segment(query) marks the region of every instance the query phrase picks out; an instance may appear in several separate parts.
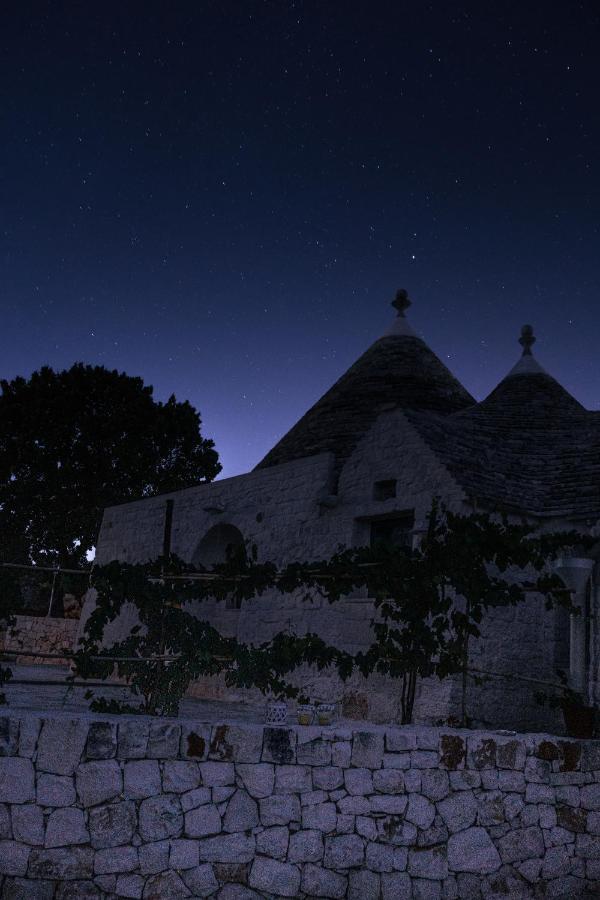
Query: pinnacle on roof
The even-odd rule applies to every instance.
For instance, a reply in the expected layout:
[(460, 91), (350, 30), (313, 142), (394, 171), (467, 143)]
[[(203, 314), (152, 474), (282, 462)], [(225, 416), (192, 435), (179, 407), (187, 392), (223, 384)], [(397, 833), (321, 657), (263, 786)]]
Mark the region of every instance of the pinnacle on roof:
[(536, 340), (531, 325), (523, 325), (519, 342), (523, 348), (521, 357), (504, 378), (481, 404), (472, 410), (475, 416), (491, 415), (499, 422), (504, 419), (506, 425), (519, 423), (522, 428), (548, 425), (573, 415), (577, 416), (585, 410), (574, 397), (542, 367), (532, 353), (532, 347)]
[(392, 304), (398, 314), (391, 328), (370, 346), (366, 351), (287, 433), (259, 464), (257, 469), (329, 451), (334, 453), (338, 470), (383, 410), (396, 406), (404, 409), (429, 410), (446, 415), (466, 408), (476, 402), (406, 321), (405, 313), (410, 304), (406, 290), (399, 290)]
[(418, 337), (408, 322), (405, 315), (407, 310), (412, 304), (405, 289), (399, 289), (396, 293), (395, 297), (391, 304), (397, 311), (397, 316), (382, 337), (403, 336)]
[(534, 335), (532, 326), (527, 324), (522, 326), (519, 342), (523, 348), (521, 357), (506, 377), (517, 375), (547, 374), (544, 369), (533, 356), (532, 351), (532, 347), (536, 340)]

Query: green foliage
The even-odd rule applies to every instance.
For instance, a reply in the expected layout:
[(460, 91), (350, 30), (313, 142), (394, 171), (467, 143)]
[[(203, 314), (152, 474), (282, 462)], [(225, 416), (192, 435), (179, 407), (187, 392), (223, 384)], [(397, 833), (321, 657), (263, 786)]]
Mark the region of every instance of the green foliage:
[(97, 538), (102, 509), (113, 504), (185, 487), (214, 478), (221, 471), (213, 442), (200, 436), (200, 416), (188, 402), (178, 403), (173, 396), (165, 404), (153, 400), (151, 387), (145, 386), (140, 378), (79, 363), (59, 373), (46, 366), (29, 377), (0, 382), (0, 417), (2, 428), (0, 442), (0, 557), (12, 562), (56, 562), (67, 567), (82, 564)]
[[(0, 567), (0, 628), (4, 629), (13, 625), (15, 620), (11, 612), (19, 602), (20, 596), (20, 592), (17, 581), (13, 574), (9, 571)], [(6, 696), (1, 689), (12, 677), (12, 672), (10, 668), (0, 665), (0, 705), (6, 703)]]
[[(579, 544), (583, 538), (573, 532), (541, 537), (532, 534), (530, 526), (480, 514), (465, 516), (442, 510), (434, 502), (425, 535), (416, 549), (379, 547), (341, 550), (327, 561), (292, 563), (279, 573), (273, 563), (257, 563), (255, 553), (239, 552), (211, 570), (206, 580), (194, 580), (189, 566), (173, 557), (137, 567), (115, 562), (94, 571), (93, 580), (99, 602), (87, 625), (85, 646), (77, 661), (78, 672), (85, 677), (107, 677), (115, 663), (92, 656), (131, 657), (116, 663), (117, 673), (128, 681), (144, 712), (173, 716), (190, 682), (204, 675), (223, 674), (229, 686), (252, 687), (280, 696), (299, 696), (288, 677), (302, 665), (336, 669), (343, 680), (357, 670), (367, 677), (375, 672), (400, 680), (403, 722), (411, 722), (417, 682), (421, 677), (443, 677), (463, 673), (463, 723), (467, 722), (466, 705), (469, 640), (478, 636), (488, 610), (522, 603), (528, 591), (542, 592), (549, 606), (571, 603), (562, 581), (550, 572), (547, 564), (564, 547)], [(190, 611), (208, 598), (244, 600), (270, 592), (295, 593), (308, 598), (318, 594), (334, 604), (358, 589), (366, 589), (374, 603), (373, 640), (367, 650), (352, 655), (312, 634), (300, 636), (283, 632), (256, 648), (220, 635), (212, 625)], [(126, 602), (135, 606), (139, 622), (124, 639), (106, 650), (99, 649), (106, 625), (117, 617)]]

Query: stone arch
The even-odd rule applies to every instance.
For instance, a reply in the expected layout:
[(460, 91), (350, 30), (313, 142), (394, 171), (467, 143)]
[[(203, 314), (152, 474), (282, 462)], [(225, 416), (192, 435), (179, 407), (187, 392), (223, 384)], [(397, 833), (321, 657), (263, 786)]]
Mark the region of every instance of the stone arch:
[(243, 534), (237, 527), (228, 523), (219, 523), (210, 528), (201, 539), (197, 545), (192, 557), (192, 564), (196, 567), (210, 568), (215, 565), (226, 561), (230, 553), (238, 551), (245, 547)]

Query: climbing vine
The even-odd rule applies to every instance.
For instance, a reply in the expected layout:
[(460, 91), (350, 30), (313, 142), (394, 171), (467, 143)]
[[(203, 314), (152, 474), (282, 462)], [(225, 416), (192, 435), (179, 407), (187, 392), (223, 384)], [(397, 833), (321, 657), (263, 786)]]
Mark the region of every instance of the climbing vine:
[[(115, 562), (95, 569), (91, 580), (97, 593), (97, 605), (86, 625), (84, 641), (75, 661), (79, 676), (107, 678), (115, 669), (130, 687), (137, 704), (126, 709), (157, 715), (174, 715), (191, 682), (205, 675), (223, 675), (228, 686), (253, 687), (276, 696), (297, 697), (302, 694), (289, 678), (303, 665), (335, 669), (344, 680), (357, 671), (368, 677), (377, 672), (399, 681), (402, 722), (411, 722), (419, 678), (462, 676), (462, 722), (467, 724), (467, 678), (470, 641), (479, 637), (485, 617), (492, 608), (521, 604), (530, 590), (543, 594), (548, 608), (558, 605), (570, 606), (570, 595), (548, 564), (562, 548), (575, 546), (586, 540), (574, 532), (536, 536), (528, 524), (510, 523), (505, 516), (457, 515), (433, 503), (426, 532), (415, 549), (379, 547), (342, 550), (327, 560), (291, 563), (279, 571), (272, 562), (258, 563), (255, 552), (233, 554), (225, 563), (197, 571), (173, 555), (142, 566)], [(373, 602), (371, 644), (354, 655), (312, 633), (301, 635), (281, 632), (259, 645), (250, 645), (220, 634), (215, 627), (201, 617), (202, 602), (212, 598), (240, 602), (274, 592), (310, 598), (320, 595), (333, 605), (358, 589), (366, 589)], [(125, 637), (109, 647), (104, 646), (104, 629), (130, 606), (136, 622)], [(118, 712), (116, 702), (95, 698), (93, 709)]]

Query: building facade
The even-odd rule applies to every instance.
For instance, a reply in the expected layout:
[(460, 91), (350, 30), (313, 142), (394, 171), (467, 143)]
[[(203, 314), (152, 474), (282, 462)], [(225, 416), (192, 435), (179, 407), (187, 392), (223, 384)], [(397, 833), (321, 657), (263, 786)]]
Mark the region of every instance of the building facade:
[[(528, 325), (522, 330), (522, 357), (490, 395), (478, 404), (413, 330), (404, 315), (410, 303), (404, 291), (399, 291), (394, 302), (398, 315), (391, 326), (248, 474), (106, 509), (97, 545), (97, 561), (145, 562), (163, 553), (166, 521), (171, 552), (190, 562), (207, 566), (224, 560), (228, 545), (254, 543), (260, 559), (278, 563), (327, 558), (342, 546), (364, 546), (381, 539), (399, 543), (418, 541), (435, 496), (456, 512), (503, 509), (545, 531), (572, 528), (592, 534), (600, 515), (600, 412), (587, 411), (540, 365), (532, 353), (534, 337)], [(568, 669), (572, 684), (591, 702), (599, 703), (600, 637), (597, 614), (600, 602), (594, 585), (595, 553), (585, 557), (562, 560), (560, 571), (584, 613), (570, 619), (564, 612), (546, 612), (542, 599), (533, 593), (520, 608), (502, 609), (489, 616), (481, 639), (472, 646), (471, 667), (488, 673), (486, 682), (469, 687), (469, 710), (476, 724), (522, 729), (562, 727), (556, 712), (534, 702), (541, 682), (556, 683), (556, 669)], [(280, 630), (311, 631), (354, 651), (368, 644), (372, 605), (361, 595), (333, 604), (277, 594), (244, 602), (239, 610), (224, 603), (204, 603), (198, 613), (246, 642), (262, 643)], [(305, 692), (317, 699), (338, 699), (344, 715), (383, 722), (399, 719), (398, 685), (381, 678), (354, 677), (343, 686), (335, 677), (306, 671), (300, 674)], [(458, 686), (450, 681), (423, 681), (417, 694), (416, 720), (442, 723), (457, 712)], [(196, 693), (223, 697), (225, 688), (216, 678), (194, 685)], [(112, 636), (122, 633), (127, 623), (124, 619), (113, 625)]]

